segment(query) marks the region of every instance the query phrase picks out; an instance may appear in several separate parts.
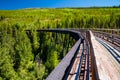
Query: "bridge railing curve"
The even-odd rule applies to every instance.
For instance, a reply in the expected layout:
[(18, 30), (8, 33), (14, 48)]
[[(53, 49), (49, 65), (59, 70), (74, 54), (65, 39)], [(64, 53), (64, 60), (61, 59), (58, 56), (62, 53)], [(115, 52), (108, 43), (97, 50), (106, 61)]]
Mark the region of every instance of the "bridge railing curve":
[(82, 44), (84, 39), (80, 32), (74, 30), (66, 29), (43, 29), (41, 30), (36, 30), (39, 32), (54, 32), (58, 33), (69, 34), (74, 38), (77, 40), (77, 41), (71, 49), (61, 61), (58, 65), (49, 75), (46, 79), (47, 80), (62, 80), (63, 78), (63, 76), (64, 78), (66, 73), (66, 76), (68, 72), (69, 74), (70, 69), (72, 66), (73, 65), (69, 65), (73, 62), (75, 55), (75, 53), (76, 55), (78, 51), (81, 44), (81, 42)]

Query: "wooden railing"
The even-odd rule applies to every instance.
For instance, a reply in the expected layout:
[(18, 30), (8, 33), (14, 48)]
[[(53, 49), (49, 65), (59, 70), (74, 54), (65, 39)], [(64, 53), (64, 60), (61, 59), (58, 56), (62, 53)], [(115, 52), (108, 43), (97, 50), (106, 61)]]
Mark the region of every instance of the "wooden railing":
[[(76, 54), (78, 54), (78, 51), (81, 44), (84, 43), (84, 37), (80, 34), (82, 33), (78, 31), (80, 30), (75, 29), (77, 30), (73, 29), (75, 30), (69, 29), (45, 29), (47, 30), (43, 29), (45, 30), (36, 30), (39, 32), (53, 32), (60, 33), (69, 34), (74, 37), (77, 41), (75, 44), (67, 54), (61, 61), (58, 65), (49, 75), (46, 79), (47, 80), (64, 80), (68, 79), (66, 78), (68, 75), (70, 71), (72, 66), (73, 66), (74, 61), (76, 57)], [(91, 63), (91, 67), (92, 67), (91, 71), (89, 70), (89, 66), (88, 67), (87, 74), (86, 72), (87, 76), (86, 74), (86, 79), (90, 79), (88, 78), (91, 77), (92, 77), (92, 80), (98, 80), (99, 78), (96, 74), (97, 72), (95, 67), (96, 67), (95, 59), (93, 49), (91, 43), (91, 41), (88, 41), (89, 45), (90, 45), (88, 49), (88, 54), (90, 55), (87, 55), (92, 57), (90, 58), (92, 58), (90, 63)], [(81, 70), (80, 66), (77, 70), (78, 74), (77, 74), (75, 79), (78, 79), (79, 77), (79, 75)], [(88, 40), (90, 40), (90, 35), (88, 30)], [(81, 61), (83, 59), (80, 59), (80, 63)], [(91, 76), (90, 75), (90, 73), (93, 75)], [(88, 57), (88, 61), (89, 62), (89, 59)], [(81, 64), (78, 65), (81, 66)], [(86, 29), (85, 32), (86, 34)], [(88, 65), (90, 64), (88, 63)]]
[(94, 35), (107, 41), (119, 47), (120, 47), (120, 29), (95, 29), (97, 30), (93, 30), (94, 34)]

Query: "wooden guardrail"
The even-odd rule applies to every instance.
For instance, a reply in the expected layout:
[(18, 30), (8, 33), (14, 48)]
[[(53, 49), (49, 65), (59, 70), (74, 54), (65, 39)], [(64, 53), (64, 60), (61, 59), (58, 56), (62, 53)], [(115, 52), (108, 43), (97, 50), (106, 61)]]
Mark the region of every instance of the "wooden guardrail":
[[(42, 32), (40, 31), (45, 32), (53, 32), (60, 33), (69, 34), (74, 37), (77, 41), (75, 44), (67, 54), (61, 61), (58, 65), (49, 75), (46, 80), (66, 80), (65, 75), (67, 75), (70, 71), (71, 67), (74, 62), (75, 57), (78, 52), (79, 48), (82, 42), (83, 43), (84, 43), (84, 39), (82, 35), (81, 36), (81, 32), (75, 30), (67, 29), (47, 29), (45, 30), (37, 30), (38, 32)], [(92, 70), (90, 72), (89, 68), (88, 71), (87, 76), (88, 74), (87, 78), (88, 80), (90, 76), (89, 73), (93, 72), (92, 73), (92, 78), (93, 76), (92, 80), (98, 80), (98, 76), (96, 76), (96, 72), (97, 73), (95, 69), (97, 68), (94, 68), (95, 66), (94, 60), (95, 61), (93, 50), (91, 43), (91, 41), (89, 41), (90, 45), (91, 45), (90, 47), (90, 51), (87, 52), (90, 53), (91, 58), (93, 58), (90, 63), (91, 63)], [(80, 72), (80, 69), (78, 69), (78, 72)], [(90, 36), (90, 34), (87, 35)], [(87, 38), (90, 39), (90, 37)], [(79, 65), (81, 66), (80, 63)], [(76, 76), (78, 77), (80, 76)], [(77, 79), (79, 78), (75, 78)]]
[(94, 35), (107, 41), (119, 47), (120, 47), (120, 30), (118, 29), (119, 30), (113, 29), (107, 29), (109, 30), (106, 29), (104, 30), (93, 30), (94, 34)]
[(120, 29), (101, 29), (95, 28), (97, 29), (91, 29), (92, 31), (103, 32), (110, 34), (111, 34), (115, 35), (120, 36)]
[(66, 76), (69, 72), (71, 68), (74, 61), (74, 57), (75, 57), (79, 49), (79, 47), (83, 41), (83, 38), (80, 32), (72, 30), (64, 29), (45, 29), (41, 30), (36, 30), (39, 32), (53, 32), (58, 33), (69, 34), (78, 41), (75, 43), (75, 44), (67, 54), (61, 61), (58, 65), (50, 74), (46, 79), (47, 80), (60, 80), (65, 79), (65, 74)]

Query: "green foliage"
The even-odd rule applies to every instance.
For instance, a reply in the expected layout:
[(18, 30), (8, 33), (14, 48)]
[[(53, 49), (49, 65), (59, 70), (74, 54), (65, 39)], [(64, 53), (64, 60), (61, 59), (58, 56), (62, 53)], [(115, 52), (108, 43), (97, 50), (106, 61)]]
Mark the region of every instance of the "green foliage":
[(6, 18), (4, 16), (0, 16), (0, 21), (4, 20)]
[(0, 38), (0, 45), (1, 43), (0, 48), (0, 76), (1, 78), (7, 80), (5, 79), (15, 80), (15, 79), (19, 80), (23, 79), (25, 80), (42, 79), (44, 75), (45, 70), (45, 66), (43, 64), (39, 64), (41, 65), (40, 67), (42, 68), (38, 68), (38, 67), (34, 61), (34, 57), (32, 51), (32, 49), (30, 41), (25, 32), (26, 31), (23, 31), (19, 30), (18, 26), (17, 24), (16, 28), (11, 29), (11, 32), (8, 27), (8, 29), (2, 28), (0, 30), (1, 35)]
[(0, 77), (2, 77), (4, 79), (17, 79), (18, 78), (19, 80), (17, 73), (15, 72), (13, 66), (12, 68), (13, 64), (12, 60), (9, 54), (9, 50), (7, 48), (3, 47), (1, 48), (0, 49), (0, 57), (1, 55), (0, 62)]
[(12, 24), (19, 23), (23, 30), (24, 29), (32, 29), (49, 28), (120, 28), (119, 23), (119, 17), (118, 17), (120, 14), (120, 8), (84, 8), (86, 9), (82, 8), (66, 8), (62, 9), (63, 8), (59, 9), (28, 9), (7, 11), (7, 10), (0, 11), (0, 25), (5, 24), (14, 25)]
[[(3, 26), (5, 27), (0, 27), (0, 64), (0, 76), (2, 79), (6, 79), (15, 80), (15, 79), (20, 80), (22, 79), (27, 80), (37, 80), (37, 79), (41, 80), (47, 77), (47, 76), (58, 64), (63, 57), (62, 55), (68, 52), (62, 52), (62, 50), (66, 51), (68, 49), (62, 48), (62, 47), (64, 43), (60, 44), (62, 41), (63, 43), (66, 37), (65, 38), (65, 34), (61, 34), (59, 37), (59, 34), (53, 33), (45, 33), (41, 32), (41, 33), (34, 31), (36, 30), (32, 30), (28, 32), (27, 32), (23, 30), (22, 29), (19, 24), (14, 24), (16, 25), (12, 25), (12, 27), (10, 27), (6, 25)], [(72, 42), (72, 39), (71, 39), (67, 41), (67, 43), (71, 41), (71, 43), (74, 43), (75, 41)], [(67, 34), (66, 34), (67, 37), (69, 35)]]
[(46, 68), (47, 68), (49, 72), (47, 73), (49, 73), (57, 66), (59, 62), (58, 58), (57, 51), (52, 51), (54, 52), (50, 52), (52, 53), (48, 55), (48, 58), (46, 64)]

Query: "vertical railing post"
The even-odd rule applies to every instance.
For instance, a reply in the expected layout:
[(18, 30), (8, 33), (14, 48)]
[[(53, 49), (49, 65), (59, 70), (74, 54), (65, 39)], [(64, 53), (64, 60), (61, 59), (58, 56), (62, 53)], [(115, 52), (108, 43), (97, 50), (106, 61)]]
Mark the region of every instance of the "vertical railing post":
[(112, 34), (111, 41), (112, 39), (112, 44), (114, 44), (114, 38), (113, 33), (114, 35), (114, 30), (112, 30)]

